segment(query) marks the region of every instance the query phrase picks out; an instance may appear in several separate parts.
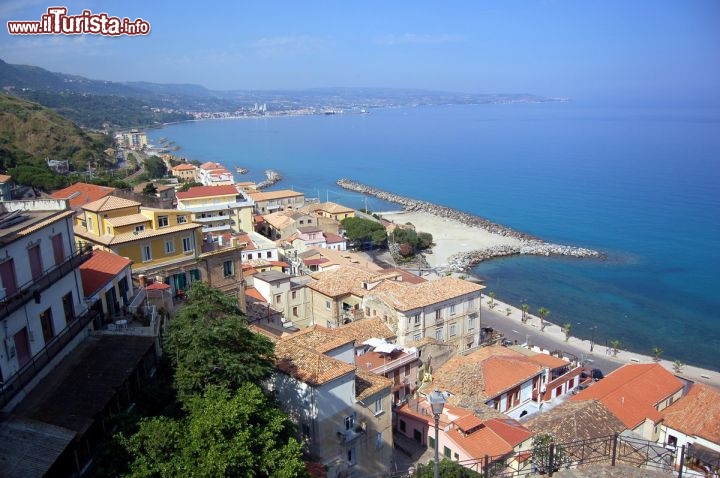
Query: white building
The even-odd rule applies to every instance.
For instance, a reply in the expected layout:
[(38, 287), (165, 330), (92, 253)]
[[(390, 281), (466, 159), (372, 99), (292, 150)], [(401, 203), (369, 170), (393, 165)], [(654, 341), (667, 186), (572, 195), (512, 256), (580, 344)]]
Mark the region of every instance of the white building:
[(202, 233), (217, 233), (253, 231), (252, 214), (254, 203), (233, 185), (222, 185), (220, 186), (201, 186), (189, 188), (186, 192), (176, 192), (177, 209), (190, 212), (193, 221), (202, 224)]
[(79, 266), (91, 257), (91, 248), (76, 249), (73, 233), (73, 210), (69, 209), (67, 200), (47, 200), (0, 202), (0, 319), (2, 323), (0, 330), (0, 380), (3, 384), (0, 394), (0, 409), (9, 410), (19, 401), (65, 356), (69, 353), (87, 336), (92, 320), (102, 315), (89, 310), (85, 302)]

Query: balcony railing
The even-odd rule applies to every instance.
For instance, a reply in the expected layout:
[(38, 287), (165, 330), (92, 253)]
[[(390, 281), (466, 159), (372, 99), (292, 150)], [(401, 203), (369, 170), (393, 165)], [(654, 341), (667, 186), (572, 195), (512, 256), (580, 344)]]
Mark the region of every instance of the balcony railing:
[(80, 245), (74, 253), (66, 258), (63, 262), (48, 269), (40, 276), (22, 285), (12, 294), (0, 300), (0, 320), (4, 319), (27, 303), (31, 299), (39, 300), (39, 295), (53, 284), (76, 269), (92, 256), (92, 248), (90, 244)]
[(89, 308), (84, 314), (71, 321), (60, 333), (47, 342), (44, 348), (32, 357), (28, 363), (23, 366), (20, 370), (11, 376), (4, 382), (0, 382), (0, 409), (4, 406), (21, 390), (54, 358), (90, 323), (101, 318), (102, 311)]

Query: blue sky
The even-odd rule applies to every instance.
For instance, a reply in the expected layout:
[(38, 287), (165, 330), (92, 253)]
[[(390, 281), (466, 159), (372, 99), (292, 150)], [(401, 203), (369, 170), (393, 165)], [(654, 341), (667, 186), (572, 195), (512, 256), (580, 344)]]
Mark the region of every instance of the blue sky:
[(115, 81), (144, 80), (165, 83), (197, 83), (213, 89), (284, 89), (339, 86), (416, 88), (475, 93), (529, 93), (577, 98), (636, 97), (671, 97), (679, 101), (720, 97), (720, 2), (715, 0), (640, 0), (434, 1), (262, 1), (192, 2), (204, 8), (181, 6), (190, 2), (156, 2), (151, 0), (42, 2), (34, 0), (4, 0), (0, 7), (2, 25), (9, 20), (38, 20), (50, 5), (64, 4), (73, 15), (85, 9), (114, 16), (146, 19), (153, 29), (148, 36), (113, 38), (89, 35), (20, 37), (9, 35), (5, 26), (0, 37), (0, 58), (7, 62), (37, 65), (50, 70)]

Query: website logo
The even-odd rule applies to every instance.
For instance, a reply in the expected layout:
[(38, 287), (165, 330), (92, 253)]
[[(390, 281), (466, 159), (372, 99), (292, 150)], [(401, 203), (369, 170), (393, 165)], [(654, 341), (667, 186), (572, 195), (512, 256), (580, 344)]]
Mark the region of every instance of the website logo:
[(8, 32), (12, 35), (67, 35), (88, 34), (108, 36), (135, 35), (147, 35), (150, 31), (150, 24), (141, 18), (133, 20), (111, 16), (105, 13), (94, 14), (89, 10), (84, 10), (78, 15), (68, 15), (67, 7), (51, 7), (47, 9), (47, 13), (42, 15), (40, 21), (7, 21)]

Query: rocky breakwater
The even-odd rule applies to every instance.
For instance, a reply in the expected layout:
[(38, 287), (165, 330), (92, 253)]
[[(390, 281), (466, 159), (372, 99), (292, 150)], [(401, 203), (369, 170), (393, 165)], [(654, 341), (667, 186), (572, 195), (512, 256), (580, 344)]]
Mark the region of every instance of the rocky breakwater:
[(282, 176), (276, 171), (270, 169), (265, 171), (265, 174), (267, 179), (257, 184), (256, 187), (258, 190), (266, 188), (271, 186), (275, 184), (281, 180)]
[(455, 254), (448, 258), (448, 270), (464, 271), (482, 261), (493, 258), (521, 254), (549, 256), (564, 256), (582, 258), (601, 258), (602, 254), (597, 251), (585, 248), (549, 243), (529, 234), (517, 231), (480, 217), (451, 208), (399, 195), (385, 191), (348, 179), (339, 179), (336, 184), (342, 188), (369, 195), (385, 201), (394, 203), (402, 206), (404, 210), (425, 212), (443, 218), (456, 221), (467, 226), (480, 228), (487, 232), (509, 238), (516, 239), (507, 244), (490, 246), (479, 250), (465, 251)]

